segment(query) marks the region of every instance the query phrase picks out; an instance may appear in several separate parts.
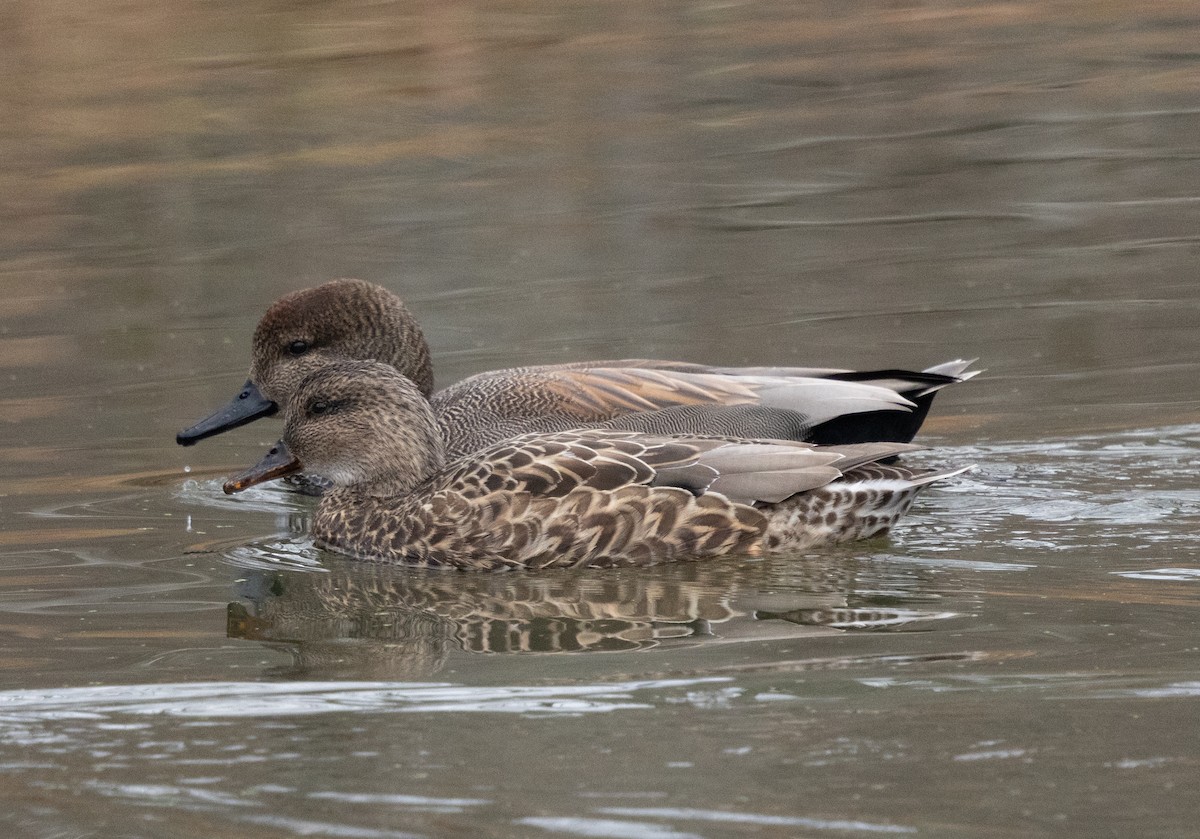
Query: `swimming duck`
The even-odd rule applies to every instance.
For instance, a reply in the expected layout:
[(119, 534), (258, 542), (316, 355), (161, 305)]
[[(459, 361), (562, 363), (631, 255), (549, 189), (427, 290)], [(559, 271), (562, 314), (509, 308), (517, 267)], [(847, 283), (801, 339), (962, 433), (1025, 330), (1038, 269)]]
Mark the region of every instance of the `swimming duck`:
[(722, 368), (682, 362), (635, 359), (584, 362), (481, 372), (435, 394), (429, 348), (415, 319), (397, 296), (382, 287), (359, 280), (342, 279), (283, 296), (266, 311), (254, 331), (250, 377), (232, 402), (176, 436), (183, 446), (275, 413), (306, 375), (329, 361), (352, 359), (385, 361), (414, 382), (421, 394), (430, 401), (448, 456), (457, 457), (515, 435), (533, 431), (552, 432), (603, 423), (616, 430), (664, 433), (697, 433), (791, 439), (824, 444), (911, 440), (922, 423), (937, 390), (972, 377), (971, 361), (956, 360), (921, 371), (885, 370), (864, 372), (790, 367)]
[(916, 447), (898, 442), (823, 447), (793, 442), (591, 429), (525, 434), (448, 463), (434, 412), (421, 389), (390, 366), (377, 362), (330, 362), (304, 378), (285, 404), (285, 436), (257, 465), (226, 482), (227, 494), (304, 469), (332, 482), (313, 516), (312, 533), (318, 544), (359, 559), (409, 565), (475, 570), (642, 565), (669, 560), (784, 551), (869, 537), (886, 532), (925, 486), (965, 470), (921, 474), (877, 462)]

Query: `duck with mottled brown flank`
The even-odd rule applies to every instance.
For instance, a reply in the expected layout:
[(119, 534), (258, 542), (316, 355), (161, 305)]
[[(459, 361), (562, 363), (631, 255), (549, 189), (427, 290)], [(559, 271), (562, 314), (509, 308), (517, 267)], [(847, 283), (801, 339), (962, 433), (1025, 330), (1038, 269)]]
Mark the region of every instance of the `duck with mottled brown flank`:
[(401, 300), (385, 288), (359, 280), (341, 279), (284, 296), (268, 309), (254, 331), (250, 377), (239, 394), (226, 406), (176, 436), (183, 446), (276, 412), (305, 376), (326, 363), (341, 360), (378, 360), (397, 368), (430, 400), (448, 456), (457, 457), (521, 433), (562, 431), (592, 424), (659, 434), (694, 433), (800, 440), (825, 444), (911, 440), (921, 425), (937, 390), (975, 375), (968, 361), (956, 360), (918, 372), (900, 370), (856, 371), (786, 367), (722, 368), (684, 362), (628, 359), (518, 368), (480, 373), (435, 394), (430, 352), (419, 326)]
[(319, 544), (360, 559), (410, 565), (476, 570), (642, 565), (671, 560), (783, 551), (864, 538), (887, 532), (925, 486), (964, 470), (922, 474), (877, 462), (915, 447), (895, 442), (824, 447), (793, 442), (587, 429), (522, 435), (447, 464), (444, 445), (432, 409), (419, 388), (388, 365), (375, 362), (335, 362), (307, 376), (285, 404), (285, 436), (258, 465), (227, 482), (228, 493), (305, 468), (333, 484), (315, 511), (312, 530)]

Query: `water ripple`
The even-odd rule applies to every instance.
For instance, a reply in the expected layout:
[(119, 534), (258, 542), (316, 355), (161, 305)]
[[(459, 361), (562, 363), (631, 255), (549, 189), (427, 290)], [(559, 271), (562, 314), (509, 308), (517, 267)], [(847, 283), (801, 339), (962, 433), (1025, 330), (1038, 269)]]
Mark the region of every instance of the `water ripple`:
[(517, 820), (517, 824), (540, 828), (544, 830), (576, 836), (591, 837), (598, 839), (703, 839), (697, 834), (678, 831), (670, 828), (646, 822), (636, 822), (624, 820), (604, 819), (571, 816), (569, 817), (528, 817)]
[(1115, 575), (1131, 579), (1190, 582), (1200, 582), (1200, 568), (1161, 568), (1141, 571), (1110, 572)]
[(823, 830), (896, 834), (910, 834), (918, 832), (915, 827), (899, 825), (874, 823), (856, 820), (835, 820), (801, 817), (768, 815), (690, 808), (655, 808), (607, 807), (598, 811), (605, 814), (694, 820), (717, 823), (789, 827), (797, 827), (813, 830)]
[[(1200, 541), (1200, 492), (1194, 485), (1194, 466), (1200, 442), (1200, 425), (1182, 426), (1038, 441), (984, 443), (958, 447), (942, 447), (921, 456), (936, 468), (966, 462), (976, 462), (978, 469), (928, 493), (896, 537), (909, 551), (967, 552), (978, 539), (1002, 545), (1021, 555), (1042, 556), (1094, 549), (1097, 545), (1124, 546), (1131, 552), (1154, 552), (1157, 563), (1164, 563), (1164, 552), (1192, 555)], [(932, 526), (917, 526), (927, 520)]]
[[(272, 718), (343, 712), (402, 712), (411, 713), (474, 712), (565, 715), (654, 707), (647, 699), (636, 699), (634, 694), (732, 681), (727, 676), (684, 679), (663, 679), (592, 685), (474, 687), (439, 683), (350, 682), (298, 682), (282, 684), (223, 682), (192, 684), (130, 685), (72, 688), (54, 691), (24, 690), (0, 692), (0, 723), (62, 720), (105, 720), (117, 715), (144, 715), (212, 719)], [(0, 731), (0, 738), (7, 738), (11, 731)]]

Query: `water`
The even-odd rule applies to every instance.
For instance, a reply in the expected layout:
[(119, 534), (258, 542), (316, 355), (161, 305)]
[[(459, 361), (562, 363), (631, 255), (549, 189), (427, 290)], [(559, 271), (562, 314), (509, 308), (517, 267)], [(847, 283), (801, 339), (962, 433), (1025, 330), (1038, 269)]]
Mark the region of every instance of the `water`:
[[(1194, 835), (1200, 680), (1200, 496), (1195, 477), (1200, 435), (1196, 60), (1200, 22), (1190, 4), (921, 5), (738, 3), (167, 5), (15, 4), (1, 14), (0, 367), (0, 822), (10, 836), (659, 837), (919, 835), (932, 837)], [(274, 441), (279, 423), (262, 422), (184, 450), (172, 434), (233, 394), (245, 377), (249, 331), (270, 299), (337, 275), (378, 280), (404, 295), (427, 330), (442, 384), (488, 367), (593, 357), (658, 356), (719, 363), (918, 367), (978, 355), (989, 372), (938, 397), (918, 462), (979, 468), (927, 494), (891, 538), (796, 556), (611, 572), (470, 576), (368, 568), (315, 550), (304, 534), (312, 501), (269, 487), (228, 499), (219, 482)]]

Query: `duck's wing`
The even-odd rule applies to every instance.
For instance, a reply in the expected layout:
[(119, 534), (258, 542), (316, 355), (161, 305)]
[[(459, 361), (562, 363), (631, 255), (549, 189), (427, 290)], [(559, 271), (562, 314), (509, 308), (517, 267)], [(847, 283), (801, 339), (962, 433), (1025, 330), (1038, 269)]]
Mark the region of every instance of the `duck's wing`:
[(862, 371), (838, 368), (771, 366), (726, 367), (666, 360), (644, 359), (617, 359), (519, 368), (509, 371), (496, 371), (503, 373), (524, 372), (541, 375), (566, 370), (593, 370), (597, 369), (648, 370), (669, 374), (714, 375), (737, 378), (744, 377), (760, 377), (794, 379), (825, 379), (874, 385), (889, 389), (911, 399), (975, 377), (982, 371), (969, 369), (979, 359), (956, 359), (916, 371), (899, 368), (888, 368)]
[(807, 441), (812, 437), (814, 426), (808, 417), (798, 412), (780, 408), (772, 408), (757, 404), (735, 405), (681, 405), (650, 412), (630, 413), (599, 424), (601, 428), (657, 435), (692, 435), (799, 441)]
[[(722, 368), (676, 362), (630, 359), (624, 360), (499, 370), (478, 374), (434, 395), (431, 400), (449, 452), (456, 456), (480, 450), (489, 444), (532, 431), (551, 432), (665, 411), (664, 416), (616, 426), (654, 433), (729, 433), (747, 437), (760, 434), (824, 444), (911, 440), (918, 430), (938, 389), (974, 376), (969, 361), (955, 360), (921, 372), (898, 370), (856, 371), (790, 367)], [(738, 412), (729, 408), (743, 409), (746, 427), (738, 427)], [(776, 413), (763, 425), (765, 414), (752, 408)], [(724, 412), (719, 418), (705, 412), (716, 409)]]
[(449, 491), (470, 499), (502, 492), (523, 492), (545, 498), (561, 498), (579, 488), (611, 493), (629, 486), (677, 487), (697, 496), (716, 492), (738, 503), (773, 502), (819, 487), (839, 478), (845, 470), (917, 448), (896, 442), (821, 448), (794, 442), (689, 436), (666, 437), (595, 429), (585, 429), (551, 434), (534, 434), (512, 439), (452, 465), (429, 484), (430, 492)]
[[(807, 377), (746, 374), (701, 373), (633, 367), (594, 367), (574, 369), (540, 368), (529, 370), (503, 370), (479, 374), (433, 396), (431, 401), (449, 453), (454, 457), (483, 449), (489, 444), (530, 432), (555, 432), (634, 415), (648, 415), (665, 410), (675, 412), (636, 426), (636, 430), (658, 433), (707, 433), (715, 430), (745, 436), (761, 433), (814, 442), (850, 442), (910, 439), (917, 429), (909, 418), (917, 404), (893, 390), (869, 383)], [(789, 422), (774, 429), (715, 425), (702, 411), (681, 409), (725, 409), (738, 406), (788, 412)]]
[[(791, 392), (789, 400), (778, 398), (787, 391), (775, 391), (760, 404), (796, 414), (800, 422), (778, 414), (768, 420), (772, 426), (771, 435), (829, 445), (879, 441), (909, 442), (913, 439), (924, 423), (936, 394), (946, 387), (969, 380), (983, 371), (971, 368), (978, 359), (956, 359), (918, 371), (902, 369), (884, 369), (861, 371), (826, 368), (770, 367), (689, 367), (673, 362), (662, 362), (668, 371), (726, 376), (735, 381), (749, 377), (789, 381), (816, 379), (873, 386), (893, 392), (906, 400), (903, 407), (832, 401), (824, 403), (827, 413), (812, 410), (811, 403), (796, 398), (799, 394)], [(705, 420), (683, 430), (703, 433), (713, 427), (714, 420)], [(750, 422), (761, 422), (762, 418), (750, 412)], [(631, 360), (630, 364), (637, 365), (640, 360)]]
[(630, 432), (582, 429), (548, 434), (535, 433), (513, 438), (456, 461), (431, 481), (430, 492), (449, 491), (470, 498), (506, 491), (525, 492), (542, 497), (562, 497), (579, 487), (613, 492), (625, 486), (651, 484), (660, 468), (682, 468), (694, 462), (702, 450), (721, 444), (715, 440), (677, 441), (671, 438), (646, 436)]
[(561, 414), (581, 423), (599, 422), (634, 412), (649, 412), (681, 405), (724, 405), (757, 404), (796, 411), (818, 423), (845, 413), (880, 410), (910, 411), (914, 404), (891, 389), (866, 382), (811, 377), (749, 373), (690, 372), (636, 367), (591, 367), (583, 368), (531, 368), (493, 371), (473, 376), (435, 396), (435, 404), (444, 409), (462, 403), (495, 409), (497, 418)]

